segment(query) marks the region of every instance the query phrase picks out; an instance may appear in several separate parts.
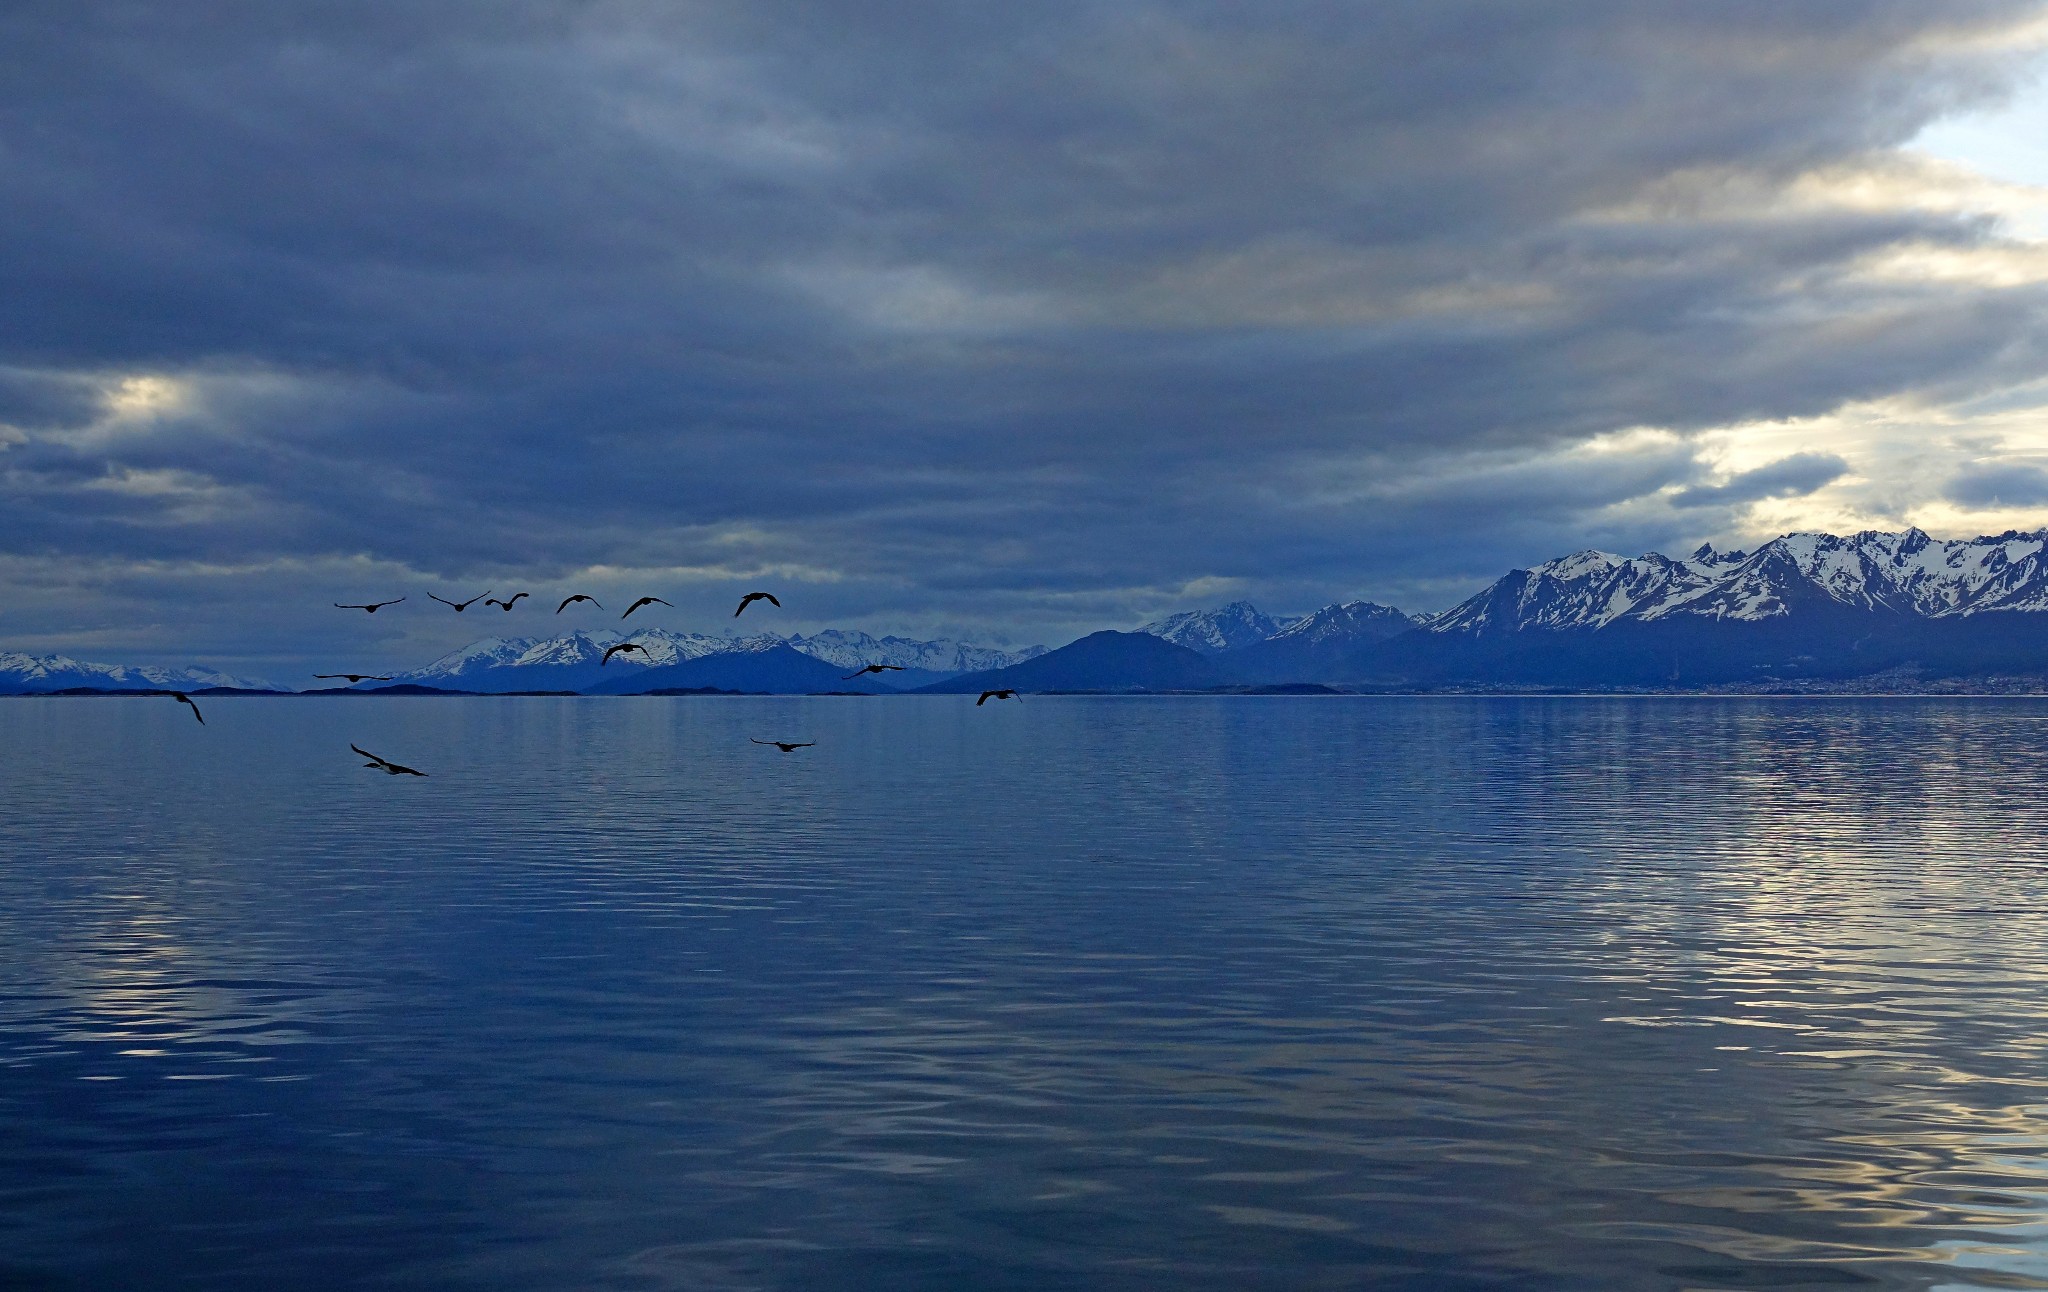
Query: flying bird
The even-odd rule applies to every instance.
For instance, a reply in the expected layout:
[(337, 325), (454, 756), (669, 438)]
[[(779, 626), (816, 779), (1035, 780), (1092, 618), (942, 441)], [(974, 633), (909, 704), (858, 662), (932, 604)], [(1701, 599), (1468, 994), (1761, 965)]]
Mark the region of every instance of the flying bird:
[(559, 615), (569, 604), (587, 601), (603, 610), (602, 606), (594, 597), (584, 594), (576, 594), (563, 599), (555, 613)]
[(188, 695), (182, 692), (173, 691), (169, 693), (172, 698), (190, 708), (201, 725), (205, 725), (203, 716), (197, 706)]
[(481, 594), (459, 603), (440, 598), (434, 594), (428, 594), (430, 598), (453, 608), (456, 612), (460, 613), (466, 610), (468, 606), (489, 595), (489, 589), (485, 594)]
[(509, 600), (502, 601), (492, 598), (486, 599), (485, 604), (499, 607), (503, 610), (509, 612), (517, 601), (530, 595), (524, 591), (513, 595)]
[(764, 741), (750, 737), (751, 742), (761, 745), (773, 745), (785, 753), (791, 752), (797, 749), (815, 746), (816, 742), (787, 742), (776, 740)]
[(362, 749), (350, 743), (350, 748), (355, 752), (370, 760), (364, 766), (379, 769), (391, 775), (409, 775), (423, 777), (427, 774), (403, 765), (397, 764)]
[(331, 680), (344, 679), (353, 684), (366, 680), (391, 681), (392, 677), (386, 676), (347, 674), (339, 674), (337, 675), (312, 675), (315, 680)]
[(358, 609), (373, 614), (380, 608), (399, 603), (407, 598), (402, 597), (397, 599), (368, 604), (351, 604), (333, 603), (335, 608)]
[(616, 644), (607, 648), (600, 662), (602, 667), (607, 664), (613, 655), (626, 652), (639, 652), (646, 655), (645, 648), (635, 643), (626, 642)]
[(644, 596), (633, 603), (621, 616), (622, 620), (628, 617), (638, 609), (649, 604), (659, 604), (673, 608), (672, 604), (660, 598), (651, 596)]
[(1011, 688), (983, 691), (975, 703), (978, 708), (991, 698), (999, 700), (1012, 699), (1017, 698), (1015, 690)]
[(776, 607), (781, 609), (779, 600), (772, 593), (760, 592), (751, 592), (742, 597), (733, 617), (738, 617), (749, 605), (759, 600), (766, 600)]
[(878, 674), (885, 671), (905, 671), (903, 666), (898, 666), (883, 664), (868, 664), (853, 674), (845, 675), (841, 680), (851, 680), (866, 674)]

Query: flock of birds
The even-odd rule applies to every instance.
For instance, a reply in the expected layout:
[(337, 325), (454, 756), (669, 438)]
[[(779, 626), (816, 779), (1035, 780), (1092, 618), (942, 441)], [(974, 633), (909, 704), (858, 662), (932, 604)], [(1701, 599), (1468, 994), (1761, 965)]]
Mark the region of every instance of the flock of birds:
[[(521, 600), (531, 595), (521, 591), (503, 600), (495, 599), (488, 590), (464, 601), (451, 601), (430, 593), (428, 598), (461, 613), (479, 601), (508, 612)], [(368, 760), (363, 766), (395, 775), (426, 777), (427, 773), (383, 758), (351, 743), (351, 750)], [(732, 617), (738, 618), (750, 605), (763, 600), (780, 610), (782, 603), (771, 592), (755, 591), (743, 595)], [(311, 675), (317, 680), (344, 680), (352, 685), (365, 681), (391, 681), (391, 676), (348, 673)], [(338, 609), (361, 610), (370, 614), (408, 599), (403, 597), (365, 604), (331, 603)], [(629, 641), (608, 646), (599, 663), (607, 666), (614, 655), (634, 652), (647, 653), (643, 646)], [(850, 680), (865, 675), (904, 670), (904, 666), (870, 663), (841, 679)], [(776, 748), (786, 754), (818, 743), (750, 739), (753, 743)], [(983, 690), (975, 702), (978, 708), (990, 699), (1005, 700), (1018, 698), (1014, 688)], [(621, 621), (648, 605), (674, 606), (656, 596), (643, 596), (633, 602), (621, 616)], [(554, 613), (559, 615), (572, 604), (587, 602), (601, 610), (603, 605), (589, 594), (574, 594), (563, 599)], [(188, 694), (173, 690), (166, 694), (190, 708), (200, 725), (206, 725), (202, 712)]]
[[(480, 601), (508, 612), (521, 600), (530, 596), (528, 592), (519, 592), (504, 600), (495, 599), (488, 590), (461, 602), (441, 598), (434, 594), (427, 594), (430, 599), (461, 613)], [(333, 603), (335, 608), (360, 610), (373, 614), (383, 608), (401, 603), (409, 598), (403, 597), (366, 604)], [(779, 609), (782, 605), (772, 593), (752, 592), (744, 595), (734, 613), (736, 619), (749, 605), (764, 599)], [(622, 621), (644, 606), (657, 604), (673, 608), (672, 604), (658, 597), (643, 596), (631, 604), (621, 616)], [(559, 615), (572, 604), (587, 602), (603, 610), (596, 597), (586, 594), (572, 594), (559, 604), (555, 614)]]

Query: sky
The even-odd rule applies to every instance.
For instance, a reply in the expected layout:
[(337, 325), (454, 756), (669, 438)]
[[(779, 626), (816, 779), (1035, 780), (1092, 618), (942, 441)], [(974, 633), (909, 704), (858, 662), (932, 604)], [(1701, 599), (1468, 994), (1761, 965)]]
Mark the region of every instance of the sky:
[[(547, 612), (569, 591), (668, 598), (662, 627), (725, 632), (740, 591), (774, 589), (786, 609), (743, 626), (1047, 643), (1245, 597), (1276, 615), (1358, 598), (1442, 610), (1510, 569), (1588, 546), (1628, 553), (1746, 546), (1786, 531), (1920, 528), (1951, 538), (2048, 524), (2048, 3), (1995, 0), (1733, 0), (1685, 7), (1647, 0), (1198, 3), (621, 0), (269, 3), (18, 0), (0, 10), (0, 649), (275, 673), (412, 666), (469, 639), (605, 624)], [(512, 615), (434, 606), (483, 591), (535, 593)], [(373, 618), (330, 603), (409, 596)]]

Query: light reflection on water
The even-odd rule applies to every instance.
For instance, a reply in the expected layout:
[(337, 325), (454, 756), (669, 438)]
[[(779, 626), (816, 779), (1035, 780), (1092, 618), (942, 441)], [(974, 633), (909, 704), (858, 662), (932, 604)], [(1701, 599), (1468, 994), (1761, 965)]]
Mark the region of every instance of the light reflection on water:
[[(1423, 1288), (2048, 1287), (2048, 952), (2042, 767), (2048, 703), (2000, 700), (1033, 699), (997, 710), (934, 700), (215, 700), (201, 729), (177, 706), (146, 700), (0, 700), (0, 1287), (897, 1288)], [(361, 770), (349, 741), (432, 772), (424, 782)], [(818, 739), (788, 756), (746, 738)]]

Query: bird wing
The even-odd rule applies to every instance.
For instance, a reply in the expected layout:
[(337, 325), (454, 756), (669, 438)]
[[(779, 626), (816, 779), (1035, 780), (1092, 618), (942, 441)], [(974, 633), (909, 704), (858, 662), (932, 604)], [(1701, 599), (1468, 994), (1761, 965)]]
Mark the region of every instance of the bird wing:
[(440, 598), (435, 594), (428, 594), (431, 599), (446, 605), (455, 606), (457, 603)]
[(511, 604), (516, 603), (517, 600), (530, 596), (530, 593), (522, 592), (512, 596), (508, 602), (503, 603), (509, 608)]
[(750, 741), (757, 744), (764, 745), (776, 744), (778, 742), (768, 741), (764, 741), (754, 738), (750, 738)]
[(787, 747), (792, 749), (797, 748), (812, 747), (818, 742), (803, 742), (801, 743), (792, 743)]
[(351, 743), (350, 748), (355, 752), (364, 757), (372, 760), (371, 765), (385, 765), (385, 761), (382, 758)]
[(334, 680), (348, 675), (312, 675), (314, 680)]
[(979, 697), (976, 702), (976, 706), (979, 707), (985, 703), (992, 693), (984, 692)]

